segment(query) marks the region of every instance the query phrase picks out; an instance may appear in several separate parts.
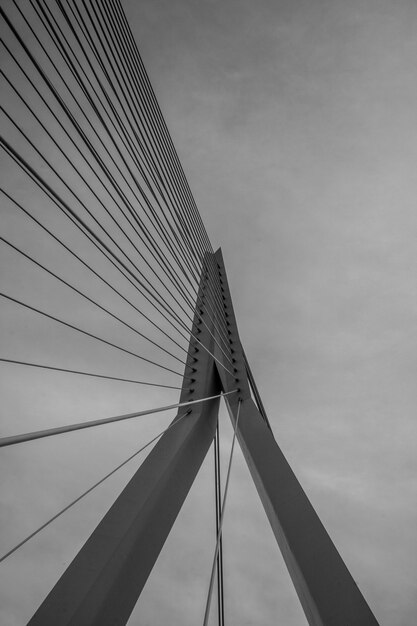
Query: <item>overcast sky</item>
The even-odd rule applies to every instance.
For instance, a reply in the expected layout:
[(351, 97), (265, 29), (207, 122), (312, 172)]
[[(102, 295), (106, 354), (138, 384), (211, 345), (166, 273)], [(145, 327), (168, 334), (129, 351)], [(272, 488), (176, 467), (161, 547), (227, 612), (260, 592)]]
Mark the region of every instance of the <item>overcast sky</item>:
[[(267, 1), (125, 0), (123, 5), (214, 248), (222, 247), (242, 340), (278, 442), (380, 623), (389, 626), (407, 626), (417, 620), (417, 482), (416, 439), (417, 289), (416, 285), (417, 187), (417, 4), (412, 0), (271, 0)], [(1, 471), (5, 499), (2, 546), (6, 550), (117, 463), (169, 422), (162, 415), (150, 423), (114, 425), (101, 432), (72, 434), (72, 441), (36, 442), (1, 452)], [(239, 450), (234, 465), (224, 532), (227, 624), (303, 626), (306, 622)], [(210, 453), (128, 624), (202, 624), (214, 539), (212, 461)], [(134, 471), (133, 465), (2, 565), (2, 624), (19, 626), (29, 618)], [(106, 387), (84, 381), (47, 383), (44, 375), (21, 371), (19, 377), (2, 366), (5, 435), (29, 423), (31, 428), (126, 412), (175, 400), (175, 394)], [(20, 317), (12, 307), (5, 307), (4, 344), (10, 357), (17, 350), (22, 358), (36, 352), (52, 363), (63, 352), (71, 365), (93, 366), (103, 355), (98, 351), (76, 363), (77, 346)], [(31, 274), (2, 249), (2, 276), (9, 291), (30, 285)], [(8, 233), (49, 259), (56, 251), (45, 250), (7, 206), (3, 208)], [(231, 433), (226, 416), (222, 413), (223, 457), (226, 463)], [(50, 288), (36, 282), (31, 295), (41, 303)], [(91, 313), (77, 309), (78, 320), (85, 321)], [(17, 326), (26, 333), (16, 340)]]

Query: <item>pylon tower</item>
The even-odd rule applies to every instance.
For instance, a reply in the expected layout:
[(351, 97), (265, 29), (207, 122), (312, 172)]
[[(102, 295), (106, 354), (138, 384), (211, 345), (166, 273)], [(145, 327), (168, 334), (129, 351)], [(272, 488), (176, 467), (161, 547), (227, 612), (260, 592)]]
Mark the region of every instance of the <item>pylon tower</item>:
[[(204, 260), (180, 398), (181, 403), (238, 389), (228, 400), (238, 440), (308, 621), (311, 626), (374, 626), (378, 623), (275, 440), (251, 372), (240, 340), (221, 250), (213, 254), (207, 253)], [(215, 435), (219, 402), (219, 398), (189, 406), (185, 417), (182, 409), (106, 514), (30, 621), (30, 626), (121, 626), (127, 622)], [(206, 301), (209, 288), (213, 291), (217, 285), (220, 304), (214, 316), (207, 315)], [(219, 321), (227, 330), (230, 359), (222, 348), (225, 340), (219, 334)], [(239, 405), (239, 420), (236, 426)]]

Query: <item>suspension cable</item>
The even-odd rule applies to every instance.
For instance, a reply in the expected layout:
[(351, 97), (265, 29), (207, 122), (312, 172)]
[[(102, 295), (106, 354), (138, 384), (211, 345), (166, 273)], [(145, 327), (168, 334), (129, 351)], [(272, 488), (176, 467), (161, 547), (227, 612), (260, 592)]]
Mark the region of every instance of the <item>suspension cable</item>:
[[(215, 489), (216, 539), (219, 531), (221, 516), (221, 499), (221, 477), (220, 472), (221, 468), (220, 461), (220, 440), (219, 419), (217, 419), (216, 431), (213, 448), (214, 452), (214, 467)], [(221, 535), (219, 545), (219, 550), (216, 561), (217, 572), (218, 624), (220, 626), (224, 626), (224, 579), (223, 556), (223, 539)]]
[[(144, 237), (130, 221), (118, 202), (92, 167), (90, 162), (81, 151), (78, 145), (74, 140), (49, 106), (41, 94), (5, 43), (2, 40), (2, 43), (20, 69), (37, 93), (54, 118), (90, 169), (95, 175), (102, 186), (109, 195), (124, 217), (150, 253), (152, 257), (178, 291), (186, 303), (193, 309), (193, 306), (184, 291), (183, 283), (179, 284), (177, 279), (180, 277), (174, 275), (166, 261), (160, 253), (153, 238), (146, 237), (149, 241), (152, 240), (152, 250)], [(19, 92), (2, 70), (0, 68), (0, 72), (9, 85), (35, 118), (54, 144), (60, 151), (76, 172), (87, 187), (98, 201), (104, 210), (108, 213), (132, 246), (171, 295), (159, 275), (155, 271), (117, 220), (116, 221), (102, 200), (97, 194), (79, 170), (67, 156), (65, 152), (57, 142), (36, 114), (32, 108)], [(98, 157), (96, 151), (93, 152), (94, 156)], [(107, 176), (110, 178), (110, 173), (106, 171)], [(112, 185), (117, 185), (114, 181)], [(146, 230), (143, 231), (146, 236)], [(123, 199), (127, 202), (123, 195)]]
[(57, 427), (16, 435), (0, 438), (0, 447), (10, 446), (38, 439), (52, 436), (103, 425), (116, 422), (157, 413), (201, 403), (221, 397), (222, 395), (226, 396), (237, 392), (237, 389), (232, 391), (208, 397), (185, 402), (178, 403), (165, 406), (132, 413), (78, 423)]
[[(223, 323), (222, 317), (220, 315), (220, 321)], [(210, 283), (209, 285), (209, 289), (213, 288), (212, 287)], [(14, 29), (13, 31), (17, 37), (16, 31)], [(19, 10), (21, 12), (19, 7), (17, 7)], [(26, 48), (25, 47), (26, 52), (28, 52)], [(37, 69), (39, 70), (39, 66)], [(26, 18), (25, 21), (27, 22)], [(50, 58), (49, 56), (48, 58)], [(33, 62), (33, 59), (32, 60)]]
[(170, 389), (181, 390), (182, 387), (160, 384), (149, 382), (106, 375), (58, 367), (42, 364), (0, 357), (0, 361), (7, 363), (33, 367), (43, 369), (92, 377), (123, 382)]
[[(0, 137), (1, 144), (5, 146), (7, 150), (16, 156), (36, 179), (40, 180), (42, 184), (55, 198), (59, 199), (60, 203), (65, 210), (60, 207), (66, 216), (70, 215), (75, 220), (83, 234), (86, 235), (85, 231), (98, 242), (105, 252), (115, 259), (119, 265), (115, 266), (120, 272), (120, 266), (140, 285), (141, 289), (137, 288), (153, 307), (185, 338), (188, 338), (179, 329), (177, 325), (179, 323), (184, 330), (188, 331), (187, 325), (176, 312), (172, 310), (163, 296), (159, 295), (159, 298), (148, 288), (144, 282), (133, 273), (130, 269), (88, 225), (51, 187), (45, 180), (41, 178), (29, 164), (19, 155), (14, 150), (4, 138)], [(86, 206), (71, 189), (51, 165), (40, 151), (34, 145), (23, 131), (0, 105), (0, 109), (8, 118), (58, 177), (78, 200), (88, 213), (107, 235), (145, 280), (151, 286), (150, 282), (100, 223)], [(215, 342), (227, 360), (233, 365), (231, 360), (218, 343), (212, 332), (208, 327), (204, 320), (202, 320), (208, 329)], [(175, 322), (171, 320), (158, 308), (162, 307), (166, 312)], [(191, 336), (203, 346), (208, 351), (206, 347), (199, 341), (191, 330)], [(149, 295), (156, 301), (150, 300)], [(103, 253), (101, 247), (97, 248)], [(191, 321), (192, 317), (187, 315)], [(227, 368), (222, 364), (225, 369)]]
[(0, 145), (45, 194), (76, 227), (99, 251), (159, 313), (185, 340), (189, 339), (170, 318), (166, 316), (141, 288), (132, 280), (131, 276), (136, 280), (136, 276), (121, 262), (122, 266), (125, 271), (113, 260), (112, 255), (117, 258), (107, 246), (69, 206), (27, 162), (13, 148), (4, 138), (0, 136)]
[[(237, 414), (234, 431), (231, 448), (227, 473), (224, 493), (223, 497), (221, 514), (216, 544), (212, 566), (209, 586), (204, 618), (203, 626), (207, 626), (210, 612), (210, 608), (214, 584), (214, 580), (215, 574), (217, 557), (219, 552), (222, 530), (224, 519), (225, 508), (229, 484), (234, 449), (241, 405), (241, 399), (239, 399)], [(231, 410), (226, 399), (226, 404), (229, 411)]]
[[(130, 72), (129, 77), (128, 86), (133, 82), (138, 89), (139, 83), (137, 78), (134, 73)], [(149, 109), (145, 112), (149, 114), (146, 123), (142, 117), (142, 123), (147, 125), (151, 124), (154, 129), (155, 134), (155, 129), (153, 125), (153, 116), (150, 114)], [(124, 56), (125, 61), (125, 65), (129, 65), (132, 70), (132, 54), (125, 53)], [(163, 137), (161, 142), (161, 135), (154, 141), (154, 146), (156, 151), (160, 153), (159, 143), (165, 143)], [(172, 175), (173, 171), (168, 160), (168, 176), (167, 180), (173, 180)], [(145, 89), (143, 93), (143, 105), (145, 106), (148, 99), (148, 96)], [(185, 223), (187, 218), (185, 214), (182, 224), (184, 229), (189, 232), (187, 227)], [(120, 29), (120, 21), (115, 13), (113, 13), (113, 17), (118, 24)], [(221, 302), (219, 298), (219, 293), (217, 289), (217, 293), (214, 299), (217, 299), (217, 303), (221, 305)], [(141, 108), (141, 100), (136, 96), (136, 101)], [(177, 209), (181, 214), (180, 208), (182, 204), (177, 204)], [(194, 231), (194, 235), (197, 235), (197, 242), (199, 238), (198, 231)], [(104, 6), (104, 9), (107, 15), (107, 1)], [(166, 159), (162, 161), (166, 169), (167, 164)], [(181, 196), (181, 191), (180, 186), (176, 185), (176, 186)], [(124, 46), (120, 45), (120, 49), (123, 54), (123, 47)], [(98, 10), (101, 12), (100, 5), (97, 5)], [(141, 81), (142, 90), (144, 81)], [(125, 72), (127, 75), (127, 70), (125, 66)], [(168, 156), (168, 151), (164, 156)], [(223, 325), (224, 328), (224, 320), (222, 319)], [(115, 30), (115, 34), (117, 35), (117, 30)], [(209, 288), (212, 289), (211, 283)], [(112, 23), (114, 27), (114, 20)], [(186, 199), (185, 201), (186, 205), (187, 203)], [(209, 244), (209, 250), (211, 247)], [(143, 112), (142, 107), (141, 110)], [(123, 37), (122, 40), (123, 43)], [(175, 173), (174, 176), (175, 179)]]
[[(50, 275), (88, 301), (117, 321), (134, 332), (142, 338), (146, 338), (141, 332), (103, 306), (74, 286), (45, 266), (28, 254), (0, 235), (0, 240), (14, 250)], [(187, 362), (172, 354), (169, 353), (174, 358), (185, 366)]]
[[(98, 54), (94, 43), (92, 42), (90, 34), (88, 32), (88, 28), (87, 30), (84, 24), (83, 28), (80, 23), (71, 6), (70, 5), (70, 9), (72, 13), (76, 19), (77, 23), (82, 30), (83, 30), (84, 36), (85, 36), (89, 43), (90, 47), (95, 55), (97, 60), (101, 66), (108, 80), (110, 85), (112, 86), (112, 82), (110, 77), (105, 69), (100, 57)], [(121, 90), (116, 90), (113, 85), (112, 89), (115, 95), (119, 100), (119, 91)], [(58, 28), (60, 28), (59, 27), (56, 21), (51, 12), (50, 8), (46, 5), (46, 7), (48, 10), (51, 16), (54, 20)], [(78, 13), (81, 19), (81, 16), (79, 10), (76, 4), (75, 3), (75, 8)], [(221, 315), (220, 317), (220, 321), (222, 326), (224, 326), (224, 321)], [(100, 86), (103, 92), (104, 93), (106, 92), (105, 91), (102, 84), (100, 82)], [(86, 56), (86, 60), (89, 62), (88, 56), (86, 54), (84, 49), (83, 51), (85, 56)], [(109, 105), (112, 105), (111, 100), (109, 101), (108, 97), (105, 93)], [(71, 25), (69, 21), (68, 15), (66, 15), (66, 19), (71, 27)], [(79, 62), (77, 58), (75, 57), (76, 62), (77, 62), (81, 69), (82, 69)], [(59, 3), (61, 10), (62, 12), (63, 10), (62, 3)], [(112, 110), (115, 115), (117, 114), (117, 113), (112, 106)], [(223, 340), (227, 346), (227, 336), (225, 341), (223, 336)], [(131, 120), (127, 117), (130, 125), (132, 124)], [(220, 327), (220, 335), (224, 332)], [(92, 26), (95, 30), (95, 25), (93, 21)], [(212, 287), (210, 283), (209, 285), (209, 289), (212, 290)], [(112, 49), (110, 49), (110, 51), (112, 55), (114, 54)], [(77, 41), (78, 41), (80, 45), (82, 45), (78, 38), (77, 37)], [(135, 147), (138, 142), (137, 140), (133, 145), (134, 145)], [(105, 110), (107, 114), (107, 108), (103, 109)], [(76, 35), (75, 31), (73, 31), (75, 36), (77, 36)], [(119, 124), (121, 123), (119, 117)], [(97, 92), (94, 92), (96, 95), (97, 96)], [(103, 45), (102, 41), (100, 45)], [(89, 82), (90, 86), (91, 86), (90, 80)], [(128, 86), (126, 86), (126, 87), (128, 91)], [(62, 49), (62, 45), (61, 43), (61, 47)], [(132, 130), (134, 130), (133, 127)], [(173, 214), (172, 217), (174, 217)], [(94, 6), (93, 9), (94, 11)], [(91, 20), (91, 15), (90, 18)]]
[(183, 375), (182, 373), (160, 364), (153, 361), (136, 353), (85, 330), (48, 313), (42, 310), (32, 306), (5, 293), (0, 292), (0, 296), (16, 304), (41, 315), (42, 316), (57, 322), (82, 334), (123, 352), (170, 372), (188, 380), (192, 380), (192, 378)]
[[(116, 0), (117, 8), (114, 12), (117, 18), (126, 39), (129, 51), (141, 79), (140, 83), (145, 93), (148, 94), (150, 101), (150, 107), (147, 111), (148, 116), (152, 124), (152, 119), (156, 120), (157, 128), (159, 124), (158, 139), (160, 143), (164, 143), (172, 165), (180, 183), (180, 188), (190, 203), (191, 214), (194, 215), (194, 224), (199, 223), (198, 229), (202, 238), (206, 241), (209, 250), (213, 250), (203, 224), (190, 189), (173, 143), (148, 76), (135, 41), (128, 24), (119, 0)], [(217, 284), (216, 289), (218, 294), (220, 307), (221, 309), (221, 302), (219, 288)]]
[[(189, 351), (178, 343), (159, 326), (148, 316), (134, 304), (97, 272), (84, 260), (43, 224), (18, 202), (3, 189), (0, 186), (0, 191), (24, 213), (29, 218), (47, 233), (68, 252), (75, 258), (94, 275), (135, 310), (138, 313), (169, 339), (178, 347), (186, 353)], [(144, 335), (144, 338), (152, 344), (168, 354), (174, 356), (172, 353), (150, 338)]]
[(89, 488), (50, 518), (33, 532), (17, 544), (0, 558), (0, 562), (2, 562), (15, 552), (59, 517), (91, 492), (111, 476), (124, 466), (131, 460), (138, 455), (164, 434), (177, 424), (184, 418), (192, 412), (188, 411), (180, 416), (165, 429), (159, 433), (147, 443), (108, 473), (98, 481), (91, 486)]
[[(39, 18), (80, 87), (94, 111), (108, 136), (112, 142), (118, 154), (143, 198), (152, 218), (149, 214), (122, 172), (90, 121), (83, 108), (70, 92), (77, 106), (118, 171), (149, 219), (158, 224), (157, 230), (160, 237), (164, 240), (173, 255), (173, 250), (169, 243), (170, 239), (164, 230), (162, 222), (152, 206), (137, 179), (128, 164), (100, 112), (97, 108), (74, 65), (70, 59), (67, 49), (62, 45), (61, 38), (67, 41), (62, 31), (62, 38), (58, 36), (55, 29), (42, 6), (39, 7), (44, 17), (40, 16), (38, 8), (30, 1)], [(59, 95), (25, 46), (14, 28), (14, 33), (39, 72), (60, 103), (67, 115), (69, 115), (72, 123), (77, 127), (78, 133), (80, 131), (75, 119), (69, 112)], [(89, 58), (86, 54), (75, 30), (70, 21), (66, 18), (69, 25), (84, 54), (86, 60), (89, 65), (105, 96), (109, 107), (114, 111), (114, 105), (101, 83)], [(75, 61), (79, 66), (95, 96), (101, 101), (96, 91), (76, 56), (74, 56)], [(64, 79), (42, 44), (40, 44), (65, 85)], [(52, 18), (56, 21), (50, 10), (49, 6), (45, 5)], [(174, 253), (174, 257), (180, 268), (183, 268)], [(104, 110), (110, 121), (114, 125), (108, 114), (106, 106)], [(197, 283), (199, 278), (190, 271)], [(141, 167), (136, 163), (142, 176)], [(67, 42), (67, 48), (72, 49)], [(46, 18), (48, 26), (44, 23)]]

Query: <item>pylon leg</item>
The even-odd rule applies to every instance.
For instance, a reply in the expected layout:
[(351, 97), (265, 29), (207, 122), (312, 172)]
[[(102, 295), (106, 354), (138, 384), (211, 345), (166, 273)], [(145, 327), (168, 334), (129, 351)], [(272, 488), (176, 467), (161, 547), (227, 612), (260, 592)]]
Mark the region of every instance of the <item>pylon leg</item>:
[[(377, 626), (378, 623), (288, 463), (274, 438), (267, 419), (253, 401), (249, 388), (245, 359), (238, 332), (221, 252), (216, 254), (217, 270), (220, 275), (222, 295), (235, 370), (234, 378), (226, 373), (223, 368), (218, 368), (224, 391), (234, 388), (237, 384), (240, 389), (241, 406), (237, 432), (237, 436), (254, 481), (310, 626)], [(237, 395), (232, 395), (229, 400), (232, 411), (232, 421), (236, 421), (238, 399)], [(221, 353), (216, 354), (221, 360)]]
[[(219, 398), (189, 407), (190, 413), (164, 434), (99, 524), (30, 621), (29, 626), (121, 626), (126, 623), (153, 567), (215, 435), (218, 414)], [(189, 347), (184, 383), (179, 402), (220, 394), (221, 387), (213, 359), (196, 341), (192, 340)], [(213, 339), (208, 329), (200, 323), (200, 317), (196, 314), (193, 325), (193, 334), (213, 352)], [(199, 294), (204, 298), (204, 277)], [(172, 424), (187, 410), (182, 408)]]

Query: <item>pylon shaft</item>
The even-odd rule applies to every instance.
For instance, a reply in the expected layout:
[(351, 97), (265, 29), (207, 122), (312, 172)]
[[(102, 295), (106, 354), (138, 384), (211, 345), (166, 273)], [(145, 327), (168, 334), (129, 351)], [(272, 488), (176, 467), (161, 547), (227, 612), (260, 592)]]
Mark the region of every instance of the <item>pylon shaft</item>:
[(218, 369), (224, 392), (238, 386), (241, 393), (230, 396), (230, 404), (233, 416), (232, 421), (236, 422), (238, 402), (242, 398), (237, 434), (244, 455), (308, 621), (311, 626), (377, 626), (377, 621), (351, 575), (274, 438), (266, 417), (252, 399), (249, 388), (245, 358), (240, 341), (222, 257), (220, 249), (216, 254), (217, 267), (220, 276), (222, 293), (235, 370), (235, 379), (222, 369)]
[[(143, 588), (214, 437), (217, 423), (219, 398), (181, 409), (174, 422), (187, 411), (191, 412), (164, 434), (99, 524), (30, 621), (28, 626), (122, 626), (126, 623)], [(208, 328), (200, 323), (200, 315), (195, 314), (193, 331), (210, 351), (200, 349), (195, 339), (190, 342), (183, 386), (180, 398), (181, 403), (219, 394), (221, 389), (213, 358), (210, 354), (213, 350), (213, 338)], [(200, 294), (204, 299), (204, 283), (207, 275), (203, 272)]]

